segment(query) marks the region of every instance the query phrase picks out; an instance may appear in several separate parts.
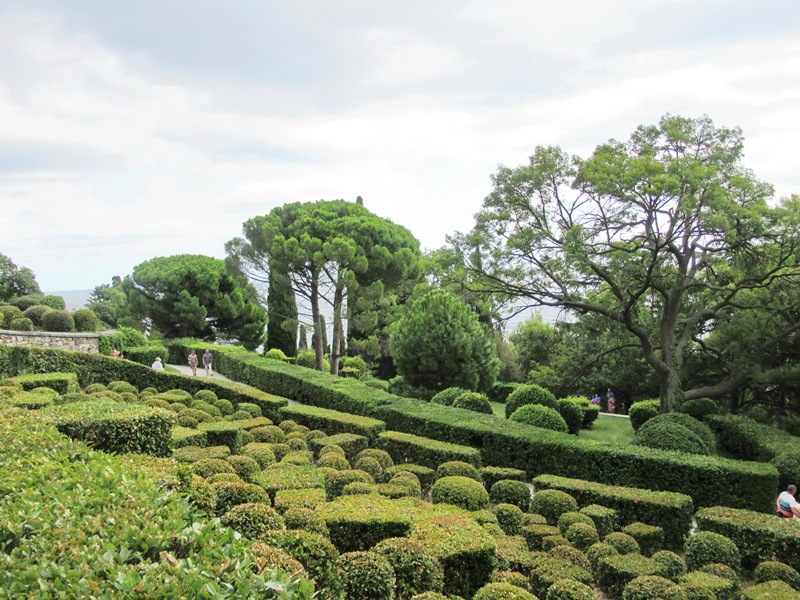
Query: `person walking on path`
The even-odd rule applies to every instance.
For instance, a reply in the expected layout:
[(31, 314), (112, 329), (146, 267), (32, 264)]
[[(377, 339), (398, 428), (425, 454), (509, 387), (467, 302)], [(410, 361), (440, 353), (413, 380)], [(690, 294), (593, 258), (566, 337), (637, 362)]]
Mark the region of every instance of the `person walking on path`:
[(207, 376), (213, 376), (212, 369), (212, 363), (213, 357), (209, 349), (206, 349), (203, 355), (203, 363)]
[(607, 412), (611, 414), (615, 414), (615, 407), (616, 399), (614, 393), (609, 386), (607, 393)]
[(196, 352), (192, 349), (188, 358), (188, 363), (192, 371), (192, 375), (196, 376), (196, 373), (199, 362)]

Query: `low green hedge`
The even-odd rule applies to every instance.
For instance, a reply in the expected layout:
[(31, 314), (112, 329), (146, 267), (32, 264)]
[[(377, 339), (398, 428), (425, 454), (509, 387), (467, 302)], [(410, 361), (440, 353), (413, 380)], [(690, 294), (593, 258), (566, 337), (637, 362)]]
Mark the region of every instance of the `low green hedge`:
[(704, 419), (715, 433), (719, 447), (735, 457), (744, 460), (770, 461), (783, 452), (797, 450), (800, 439), (774, 427), (759, 423), (747, 417), (736, 415), (719, 415), (711, 414)]
[(208, 444), (206, 433), (197, 429), (178, 426), (174, 426), (171, 431), (171, 443), (174, 448), (180, 448), (186, 446), (207, 446)]
[(40, 387), (47, 387), (56, 391), (60, 394), (76, 393), (81, 391), (76, 373), (56, 373), (46, 373), (19, 375), (0, 382), (0, 385), (15, 384), (21, 385), (23, 389), (28, 391)]
[(226, 446), (230, 448), (232, 454), (239, 454), (243, 448), (242, 428), (238, 422), (234, 421), (212, 421), (208, 422), (203, 422), (198, 424), (198, 430), (206, 434), (207, 444), (213, 446)]
[(42, 417), (55, 425), (59, 431), (73, 439), (85, 441), (95, 449), (117, 453), (144, 453), (159, 456), (168, 456), (171, 452), (171, 442), (170, 431), (176, 420), (175, 412), (134, 404), (124, 404), (107, 400), (98, 400), (87, 402), (79, 402), (44, 408), (39, 411)]
[(800, 600), (800, 593), (783, 581), (772, 581), (756, 585), (746, 589), (742, 590), (742, 597), (746, 600)]
[(325, 520), (328, 529), (330, 539), (341, 553), (368, 549), (384, 539), (399, 537), (406, 537), (410, 534), (412, 526), (412, 509), (414, 504), (407, 501), (389, 499), (376, 494), (343, 495), (317, 508), (315, 512)]
[(307, 489), (311, 488), (324, 489), (325, 480), (321, 471), (314, 466), (306, 465), (289, 465), (276, 463), (263, 470), (255, 476), (254, 482), (264, 488), (268, 493), (273, 501), (279, 491), (291, 489)]
[(344, 451), (347, 459), (351, 464), (354, 463), (357, 455), (369, 446), (369, 440), (364, 436), (348, 433), (342, 433), (314, 439), (309, 442), (309, 446), (313, 450), (315, 455), (319, 455), (321, 449), (325, 446), (333, 445), (341, 447)]
[(682, 549), (685, 539), (691, 529), (694, 510), (692, 500), (689, 496), (671, 492), (659, 492), (643, 489), (608, 485), (577, 479), (571, 479), (550, 475), (543, 475), (532, 480), (536, 489), (556, 489), (566, 492), (575, 497), (581, 507), (596, 504), (616, 510), (621, 520), (619, 524), (623, 526), (638, 522), (661, 527), (664, 531), (664, 541), (669, 548)]
[(313, 406), (294, 405), (281, 408), (279, 414), (281, 419), (289, 419), (313, 429), (324, 430), (329, 436), (341, 433), (350, 433), (363, 436), (371, 440), (375, 440), (381, 432), (385, 431), (385, 423), (376, 419)]
[(656, 561), (639, 554), (624, 554), (608, 556), (600, 559), (598, 563), (597, 583), (604, 592), (612, 597), (619, 598), (626, 585), (638, 577), (657, 575), (661, 575), (661, 567)]
[(468, 446), (444, 442), (408, 433), (403, 433), (396, 431), (386, 431), (381, 433), (375, 443), (375, 447), (387, 451), (396, 464), (411, 462), (435, 469), (442, 463), (452, 461), (460, 461), (468, 463), (480, 469), (481, 464), (480, 450)]
[(401, 399), (376, 410), (376, 416), (385, 421), (389, 429), (479, 448), (484, 464), (523, 469), (532, 477), (544, 473), (552, 473), (615, 485), (678, 492), (690, 496), (698, 507), (718, 504), (721, 498), (734, 507), (765, 511), (772, 510), (778, 475), (773, 465), (737, 461), (718, 457), (696, 456), (641, 447), (607, 444), (556, 433), (483, 415), (409, 399)]
[(738, 509), (716, 506), (699, 510), (695, 516), (699, 528), (704, 531), (711, 531), (722, 535), (732, 540), (738, 548), (742, 558), (743, 567), (753, 569), (757, 564), (766, 560), (776, 560), (800, 570), (800, 528), (794, 519), (785, 519), (773, 515)]

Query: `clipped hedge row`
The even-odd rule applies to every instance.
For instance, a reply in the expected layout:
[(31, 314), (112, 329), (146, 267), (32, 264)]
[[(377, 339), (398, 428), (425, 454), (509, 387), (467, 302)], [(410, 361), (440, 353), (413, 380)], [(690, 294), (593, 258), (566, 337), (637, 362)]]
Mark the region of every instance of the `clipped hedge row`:
[(385, 421), (389, 429), (479, 448), (484, 464), (523, 469), (531, 476), (551, 473), (614, 485), (678, 492), (691, 496), (696, 506), (710, 506), (718, 504), (722, 496), (733, 507), (764, 511), (772, 510), (778, 478), (778, 472), (772, 465), (737, 461), (718, 457), (700, 456), (641, 447), (606, 444), (557, 433), (466, 411), (408, 399), (400, 399), (376, 410), (376, 416)]
[(55, 349), (0, 345), (0, 377), (12, 377), (24, 372), (42, 373), (69, 372), (77, 374), (79, 383), (83, 386), (93, 383), (107, 383), (120, 380), (129, 382), (139, 389), (153, 387), (161, 391), (181, 389), (193, 394), (204, 389), (214, 391), (218, 397), (227, 399), (236, 404), (246, 402), (257, 404), (265, 416), (277, 421), (279, 409), (288, 404), (287, 399), (237, 383), (156, 371), (145, 365), (101, 355)]
[(80, 402), (42, 408), (38, 414), (55, 425), (60, 432), (73, 439), (85, 441), (95, 449), (116, 453), (142, 453), (168, 457), (171, 453), (171, 438), (170, 431), (176, 420), (175, 414), (171, 411), (134, 404), (123, 404), (108, 400), (98, 400), (90, 402)]
[(567, 493), (574, 497), (581, 506), (596, 504), (616, 510), (621, 519), (620, 526), (640, 522), (661, 527), (664, 531), (664, 540), (667, 546), (673, 549), (682, 549), (685, 540), (691, 529), (694, 511), (691, 496), (672, 492), (661, 492), (629, 487), (612, 486), (599, 483), (550, 475), (542, 475), (532, 480), (536, 489), (556, 489)]
[(341, 433), (351, 433), (366, 437), (370, 440), (375, 440), (381, 432), (385, 431), (385, 422), (376, 419), (313, 406), (293, 405), (281, 408), (279, 412), (280, 419), (287, 420), (292, 420), (311, 429), (318, 429), (323, 430), (330, 435)]
[(413, 463), (435, 469), (444, 462), (459, 461), (469, 463), (477, 468), (481, 468), (481, 455), (478, 449), (467, 446), (444, 442), (411, 434), (394, 431), (386, 431), (381, 433), (374, 446), (389, 453), (396, 464)]
[(24, 390), (32, 390), (39, 387), (48, 387), (62, 394), (81, 392), (76, 373), (41, 373), (39, 374), (32, 374), (20, 375), (0, 381), (0, 385), (13, 384), (21, 385)]
[(782, 518), (769, 514), (718, 506), (700, 509), (695, 516), (699, 528), (704, 531), (710, 531), (726, 536), (736, 544), (741, 555), (743, 564), (747, 568), (751, 569), (764, 560), (776, 560), (789, 565), (796, 569), (800, 569), (800, 527), (795, 520)]
[(232, 379), (252, 386), (305, 404), (368, 417), (379, 404), (395, 400), (397, 396), (365, 385), (353, 378), (341, 377), (263, 357), (238, 347), (211, 346), (198, 340), (180, 340), (169, 343), (170, 360), (179, 360), (182, 365), (191, 349), (198, 351), (209, 347), (214, 355), (214, 368)]

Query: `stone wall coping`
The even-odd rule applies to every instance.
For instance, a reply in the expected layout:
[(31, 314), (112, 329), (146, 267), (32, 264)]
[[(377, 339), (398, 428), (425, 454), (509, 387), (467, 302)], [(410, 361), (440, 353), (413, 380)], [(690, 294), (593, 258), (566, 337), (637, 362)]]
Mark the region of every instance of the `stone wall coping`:
[(13, 335), (21, 335), (34, 337), (77, 338), (94, 338), (99, 339), (102, 334), (86, 332), (85, 333), (73, 332), (55, 332), (33, 331), (0, 330), (0, 335), (4, 334)]

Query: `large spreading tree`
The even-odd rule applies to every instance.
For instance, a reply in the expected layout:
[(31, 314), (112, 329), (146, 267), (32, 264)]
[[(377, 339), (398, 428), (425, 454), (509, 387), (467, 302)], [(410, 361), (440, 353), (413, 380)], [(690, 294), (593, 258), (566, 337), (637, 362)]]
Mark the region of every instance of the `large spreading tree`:
[(336, 374), (344, 350), (345, 324), (349, 299), (359, 288), (403, 279), (405, 275), (414, 271), (419, 255), (419, 244), (407, 229), (374, 215), (361, 204), (336, 200), (304, 203), (292, 203), (277, 207), (268, 214), (250, 219), (243, 224), (243, 237), (234, 238), (226, 244), (229, 268), (245, 275), (253, 280), (268, 283), (278, 264), (288, 276), (293, 290), (310, 312), (317, 369), (324, 370), (324, 303), (328, 304), (332, 313), (331, 372)]
[[(687, 380), (687, 364), (732, 359), (716, 346), (713, 333), (721, 318), (730, 319), (739, 312), (770, 310), (757, 296), (778, 286), (798, 283), (798, 227), (800, 203), (796, 197), (772, 203), (773, 189), (742, 166), (743, 142), (741, 130), (715, 126), (708, 117), (694, 119), (665, 115), (657, 125), (639, 127), (626, 142), (610, 141), (599, 146), (588, 159), (571, 157), (557, 147), (537, 147), (528, 164), (513, 168), (501, 166), (493, 177), (494, 190), (487, 197), (471, 234), (454, 236), (452, 240), (484, 292), (497, 293), (530, 305), (559, 307), (578, 313), (593, 313), (622, 325), (658, 378), (663, 411), (675, 410), (684, 399), (725, 395), (742, 386), (748, 375), (727, 364), (714, 379), (694, 385)], [(791, 331), (797, 323), (787, 320), (782, 326)]]
[(195, 337), (211, 341), (218, 339), (236, 341), (251, 350), (263, 343), (267, 318), (266, 312), (258, 302), (255, 288), (241, 275), (227, 273), (224, 261), (201, 255), (186, 255), (158, 257), (135, 266), (132, 275), (122, 280), (122, 287), (126, 295), (126, 323), (136, 322), (140, 327), (154, 329), (167, 338)]
[(36, 280), (32, 270), (26, 267), (19, 267), (6, 255), (0, 253), (0, 302), (7, 302), (17, 297), (34, 294), (43, 294)]

